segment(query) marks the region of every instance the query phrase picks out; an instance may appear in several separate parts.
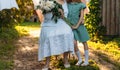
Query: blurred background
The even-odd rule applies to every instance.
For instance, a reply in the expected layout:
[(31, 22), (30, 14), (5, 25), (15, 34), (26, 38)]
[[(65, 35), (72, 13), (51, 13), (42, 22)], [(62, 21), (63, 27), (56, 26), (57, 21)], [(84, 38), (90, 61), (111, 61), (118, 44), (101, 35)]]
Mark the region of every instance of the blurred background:
[[(8, 3), (13, 0), (0, 0), (0, 70), (40, 70), (44, 63), (44, 61), (42, 62), (38, 62), (37, 59), (38, 40), (41, 27), (40, 28), (40, 23), (37, 16), (35, 11), (34, 10), (33, 4), (32, 0), (14, 0), (12, 1), (16, 1), (16, 5), (19, 7), (9, 7)], [(90, 65), (85, 67), (78, 67), (74, 65), (76, 62), (76, 58), (71, 55), (69, 55), (69, 59), (71, 63), (72, 67), (67, 69), (64, 68), (62, 61), (62, 56), (54, 57), (52, 57), (51, 66), (52, 70), (120, 70), (120, 0), (86, 0), (82, 0), (87, 6), (86, 10), (85, 11), (86, 13), (84, 18), (85, 20), (85, 25), (89, 33), (91, 38), (89, 42), (88, 40), (88, 44), (90, 49)], [(79, 47), (80, 45), (79, 49), (84, 53), (83, 50), (83, 46), (80, 42)], [(3, 3), (6, 8), (3, 8)]]

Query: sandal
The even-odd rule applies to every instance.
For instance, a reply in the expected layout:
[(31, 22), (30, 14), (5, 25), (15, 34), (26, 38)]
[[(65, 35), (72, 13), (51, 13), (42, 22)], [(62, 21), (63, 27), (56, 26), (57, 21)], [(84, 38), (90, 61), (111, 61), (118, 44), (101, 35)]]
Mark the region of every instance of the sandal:
[(79, 61), (74, 65), (79, 66), (80, 66), (82, 62), (83, 61)]
[(42, 68), (42, 70), (49, 70), (49, 68)]
[(81, 64), (81, 66), (88, 66), (90, 64), (87, 62), (83, 62), (85, 63)]
[(64, 64), (65, 69), (66, 68), (69, 68), (70, 66), (70, 64)]

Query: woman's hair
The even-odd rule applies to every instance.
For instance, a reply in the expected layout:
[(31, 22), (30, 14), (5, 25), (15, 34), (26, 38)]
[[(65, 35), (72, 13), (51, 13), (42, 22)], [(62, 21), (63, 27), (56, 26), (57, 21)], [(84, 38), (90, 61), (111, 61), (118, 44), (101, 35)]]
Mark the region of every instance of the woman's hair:
[(67, 0), (68, 3), (75, 2), (81, 2), (81, 0)]

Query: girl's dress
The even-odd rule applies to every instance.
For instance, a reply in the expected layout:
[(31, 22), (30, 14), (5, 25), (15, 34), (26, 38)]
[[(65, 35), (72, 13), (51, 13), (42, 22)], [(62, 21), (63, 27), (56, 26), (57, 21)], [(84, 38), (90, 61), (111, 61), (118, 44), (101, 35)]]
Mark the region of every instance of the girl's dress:
[[(68, 12), (69, 10), (68, 18), (72, 24), (72, 25), (76, 25), (78, 23), (80, 16), (80, 12), (81, 10), (86, 8), (86, 5), (83, 3), (69, 3), (68, 6)], [(73, 30), (75, 40), (79, 41), (80, 42), (84, 42), (89, 40), (89, 35), (86, 29), (86, 28), (82, 23), (78, 28)]]
[[(39, 42), (40, 44), (38, 54), (39, 58), (37, 59), (40, 61), (44, 59), (44, 57), (52, 56), (53, 55), (57, 55), (61, 54), (65, 52), (72, 52), (73, 54), (74, 50), (74, 38), (72, 30), (69, 26), (70, 25), (65, 24), (67, 23), (61, 19), (60, 20), (59, 18), (57, 23), (53, 22), (55, 21), (51, 19), (53, 15), (52, 15), (51, 11), (50, 13), (44, 14), (44, 21), (41, 26), (40, 42)], [(62, 6), (64, 10), (65, 17), (67, 17), (68, 11), (66, 1), (65, 2)]]
[(0, 10), (13, 8), (14, 7), (18, 9), (18, 4), (17, 6), (16, 0), (0, 0)]

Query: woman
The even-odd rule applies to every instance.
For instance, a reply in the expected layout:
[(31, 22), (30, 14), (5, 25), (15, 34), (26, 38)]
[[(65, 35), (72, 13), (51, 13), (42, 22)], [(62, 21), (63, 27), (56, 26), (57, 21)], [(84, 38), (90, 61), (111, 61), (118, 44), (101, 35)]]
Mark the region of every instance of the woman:
[[(57, 22), (58, 23), (53, 22), (55, 21), (51, 19), (53, 15), (52, 12), (49, 12), (45, 14), (42, 16), (42, 13), (38, 8), (36, 11), (40, 20), (42, 23), (42, 25), (40, 37), (40, 45), (39, 49), (38, 53), (39, 52), (38, 54), (39, 58), (38, 56), (39, 61), (44, 60), (42, 59), (46, 58), (46, 63), (43, 69), (44, 70), (48, 70), (50, 61), (50, 56), (55, 55), (59, 55), (64, 53), (64, 65), (66, 68), (70, 67), (70, 65), (68, 61), (68, 58), (67, 57), (69, 52), (74, 52), (74, 41), (73, 43), (74, 39), (72, 30), (60, 17)], [(64, 11), (64, 15), (61, 16), (66, 17), (67, 17), (68, 12), (67, 5), (65, 0), (56, 0), (56, 2), (62, 5)], [(34, 6), (38, 5), (39, 4), (39, 0), (37, 1), (38, 0), (33, 0), (34, 4)], [(61, 14), (63, 14), (62, 10), (60, 10)], [(43, 19), (42, 17), (43, 17), (45, 18)]]
[(78, 58), (78, 63), (77, 61), (76, 65), (80, 65), (82, 62), (82, 60), (80, 52), (77, 45), (78, 45), (77, 42), (77, 41), (82, 42), (84, 46), (85, 56), (85, 60), (83, 64), (81, 65), (84, 66), (85, 66), (89, 64), (88, 59), (88, 55), (89, 57), (88, 52), (89, 54), (87, 42), (89, 40), (89, 36), (87, 31), (85, 27), (83, 22), (84, 16), (84, 10), (86, 7), (84, 3), (80, 3), (82, 2), (79, 0), (68, 0), (68, 9), (69, 11), (68, 18), (72, 24), (73, 26), (72, 27), (74, 35), (74, 40), (75, 52)]

